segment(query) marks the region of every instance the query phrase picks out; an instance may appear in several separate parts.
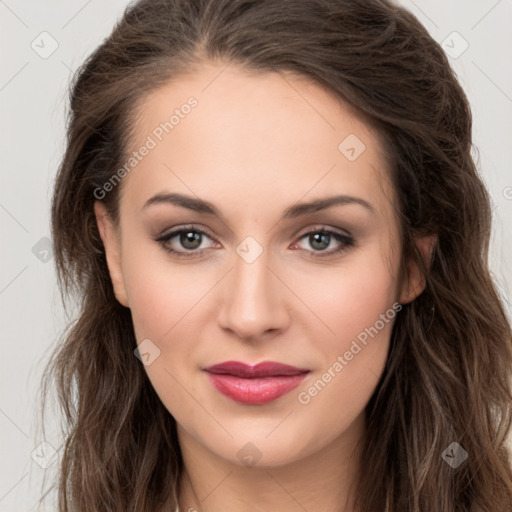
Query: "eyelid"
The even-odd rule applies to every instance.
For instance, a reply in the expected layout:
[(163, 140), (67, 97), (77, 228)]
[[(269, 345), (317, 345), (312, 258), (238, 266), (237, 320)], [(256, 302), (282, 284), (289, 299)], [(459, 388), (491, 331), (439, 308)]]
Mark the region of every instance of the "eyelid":
[[(326, 224), (315, 224), (315, 225), (308, 227), (304, 233), (294, 235), (294, 237), (301, 237), (312, 232), (317, 232), (321, 231), (326, 232), (334, 232), (340, 235), (349, 237), (353, 236), (351, 232), (345, 229), (338, 228), (330, 226)], [(299, 230), (298, 234), (299, 233), (303, 230)]]
[[(182, 231), (189, 229), (206, 235), (210, 238), (215, 240), (215, 236), (211, 234), (207, 228), (204, 228), (197, 224), (183, 224), (185, 225), (180, 225), (167, 229), (159, 235), (156, 236), (156, 239), (168, 238), (169, 235), (174, 235), (178, 234)], [(328, 224), (314, 224), (306, 229), (302, 234), (298, 234), (303, 230), (301, 229), (295, 232), (292, 236), (294, 238), (299, 238), (313, 231), (315, 232), (320, 231), (332, 231), (344, 236), (352, 237), (353, 235), (350, 231), (327, 225)]]
[(209, 230), (200, 226), (196, 224), (184, 224), (169, 228), (164, 231), (159, 235), (157, 235), (156, 239), (167, 239), (170, 235), (175, 236), (180, 233), (188, 230), (207, 235), (210, 238), (214, 239), (215, 237), (209, 233)]

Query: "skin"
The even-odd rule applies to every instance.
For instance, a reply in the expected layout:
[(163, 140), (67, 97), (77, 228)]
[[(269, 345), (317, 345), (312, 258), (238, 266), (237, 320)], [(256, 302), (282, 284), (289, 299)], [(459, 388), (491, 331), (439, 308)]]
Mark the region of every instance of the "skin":
[[(194, 71), (154, 91), (143, 100), (130, 147), (135, 150), (172, 111), (194, 96), (199, 103), (122, 181), (119, 225), (112, 224), (100, 200), (94, 207), (117, 300), (131, 309), (137, 342), (150, 338), (161, 354), (144, 369), (164, 405), (175, 418), (185, 466), (180, 493), (180, 511), (195, 509), (208, 512), (281, 511), (353, 511), (351, 486), (359, 463), (358, 446), (365, 434), (364, 410), (385, 367), (393, 321), (389, 321), (347, 365), (307, 405), (299, 402), (298, 393), (308, 390), (366, 328), (371, 326), (395, 303), (412, 301), (425, 287), (418, 268), (410, 262), (408, 281), (399, 282), (400, 247), (394, 194), (378, 134), (337, 98), (310, 81), (284, 73), (253, 73), (231, 64), (207, 62)], [(255, 364), (262, 361), (276, 361), (311, 370), (300, 387), (266, 405), (241, 405), (214, 390), (201, 368), (228, 360)], [(199, 249), (204, 254), (183, 259), (170, 254), (154, 238), (188, 224), (205, 231)], [(280, 220), (285, 209), (298, 202), (306, 202), (342, 193), (365, 200), (373, 206), (373, 212), (358, 204), (339, 205), (292, 219)], [(222, 219), (167, 203), (142, 207), (152, 195), (177, 192), (212, 202), (222, 213)], [(317, 254), (344, 246), (332, 236), (319, 251), (305, 234), (322, 228), (353, 235), (356, 244), (326, 258)], [(349, 134), (355, 134), (367, 147), (355, 161), (349, 161), (337, 148)], [(264, 251), (250, 264), (235, 251), (248, 235), (254, 238)], [(247, 466), (236, 454), (252, 442), (260, 458), (254, 466)], [(167, 244), (180, 251), (187, 252), (177, 235)], [(430, 247), (431, 239), (416, 240), (423, 253)]]

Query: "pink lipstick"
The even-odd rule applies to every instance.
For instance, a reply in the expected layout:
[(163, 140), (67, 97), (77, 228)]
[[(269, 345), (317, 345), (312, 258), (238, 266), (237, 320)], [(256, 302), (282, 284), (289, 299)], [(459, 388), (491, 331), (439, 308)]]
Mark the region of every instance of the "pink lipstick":
[(263, 362), (253, 366), (235, 361), (228, 361), (205, 368), (211, 383), (221, 393), (235, 401), (243, 404), (258, 405), (265, 404), (275, 400), (298, 386), (309, 372), (309, 369), (303, 369), (284, 364), (273, 362)]

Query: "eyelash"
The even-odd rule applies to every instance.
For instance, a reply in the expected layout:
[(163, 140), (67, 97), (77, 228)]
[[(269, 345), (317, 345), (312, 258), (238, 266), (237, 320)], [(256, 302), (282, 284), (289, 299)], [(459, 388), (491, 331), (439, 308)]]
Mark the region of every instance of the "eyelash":
[[(167, 244), (171, 239), (183, 233), (187, 233), (192, 232), (212, 238), (206, 232), (191, 225), (192, 226), (185, 226), (179, 229), (158, 237), (153, 240), (158, 243), (168, 252), (174, 256), (186, 258), (199, 257), (203, 255), (206, 250), (199, 250), (178, 251), (169, 247)], [(355, 246), (355, 241), (352, 236), (343, 234), (332, 230), (321, 228), (312, 230), (302, 235), (299, 239), (299, 241), (313, 234), (325, 234), (333, 236), (342, 246), (338, 249), (327, 251), (306, 251), (314, 253), (313, 258), (320, 258), (332, 256), (346, 250), (351, 247)]]

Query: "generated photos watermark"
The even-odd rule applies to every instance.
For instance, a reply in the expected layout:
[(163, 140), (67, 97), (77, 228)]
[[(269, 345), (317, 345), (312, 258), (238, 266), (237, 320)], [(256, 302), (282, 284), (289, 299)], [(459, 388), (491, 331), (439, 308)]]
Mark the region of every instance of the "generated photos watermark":
[(349, 350), (345, 351), (343, 355), (338, 355), (336, 361), (334, 361), (314, 384), (305, 391), (301, 391), (297, 397), (298, 401), (303, 405), (309, 404), (313, 398), (317, 396), (349, 363), (367, 345), (369, 338), (373, 339), (396, 315), (402, 309), (402, 305), (396, 302), (386, 312), (380, 315), (378, 320), (371, 326), (366, 328), (357, 335), (357, 340), (352, 340)]
[(194, 97), (190, 97), (180, 108), (176, 108), (170, 116), (168, 120), (162, 122), (152, 130), (151, 134), (147, 136), (145, 142), (141, 145), (137, 151), (133, 151), (132, 155), (128, 158), (120, 168), (100, 187), (95, 188), (93, 194), (97, 200), (101, 200), (118, 185), (120, 181), (136, 167), (164, 138), (167, 135), (192, 111), (192, 109), (198, 105), (198, 100)]

